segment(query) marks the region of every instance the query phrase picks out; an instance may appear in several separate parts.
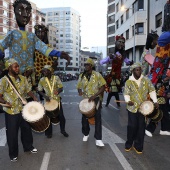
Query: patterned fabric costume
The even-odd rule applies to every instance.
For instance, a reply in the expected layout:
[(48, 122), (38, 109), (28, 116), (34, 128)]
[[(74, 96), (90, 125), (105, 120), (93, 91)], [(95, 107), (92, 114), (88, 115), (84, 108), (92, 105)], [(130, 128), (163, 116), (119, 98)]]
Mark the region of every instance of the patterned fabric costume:
[(50, 48), (38, 38), (34, 33), (30, 33), (26, 31), (18, 30), (12, 30), (14, 31), (9, 31), (7, 35), (4, 39), (0, 41), (0, 50), (3, 51), (9, 47), (9, 58), (13, 58), (16, 59), (16, 60), (20, 66), (20, 70), (22, 74), (23, 73), (26, 67), (29, 66), (34, 66), (34, 62), (33, 58), (35, 49), (36, 49), (46, 56), (48, 57), (50, 52), (54, 49)]

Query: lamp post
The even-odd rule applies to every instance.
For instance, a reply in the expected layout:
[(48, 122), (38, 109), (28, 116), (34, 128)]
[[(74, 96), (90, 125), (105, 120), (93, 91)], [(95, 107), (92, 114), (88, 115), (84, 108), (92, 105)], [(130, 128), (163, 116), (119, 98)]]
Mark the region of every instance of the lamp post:
[(133, 51), (132, 60), (136, 59), (135, 58), (135, 44), (136, 46), (135, 41), (135, 33), (136, 35), (135, 28), (135, 12), (136, 12), (135, 8), (125, 8), (123, 5), (121, 8), (121, 11), (124, 11), (126, 9), (130, 9), (134, 11), (134, 17), (133, 15), (134, 19), (134, 24), (133, 31), (134, 37), (133, 41), (134, 39), (133, 46)]

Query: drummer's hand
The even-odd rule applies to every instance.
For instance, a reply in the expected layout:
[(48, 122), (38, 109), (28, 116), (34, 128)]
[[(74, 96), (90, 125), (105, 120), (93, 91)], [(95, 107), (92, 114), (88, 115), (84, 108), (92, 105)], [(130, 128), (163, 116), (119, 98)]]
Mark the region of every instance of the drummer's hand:
[(54, 91), (54, 94), (57, 95), (59, 94), (58, 91)]
[(159, 104), (158, 103), (154, 103), (155, 108), (158, 109), (159, 108)]
[(80, 89), (78, 89), (79, 96), (82, 96), (83, 94), (82, 90)]
[(34, 101), (38, 101), (38, 98), (34, 96), (33, 99)]
[(50, 102), (50, 98), (47, 96), (43, 97), (45, 98), (47, 102)]
[(129, 106), (133, 106), (134, 104), (134, 102), (130, 101), (127, 103)]
[(13, 106), (8, 102), (4, 103), (8, 105), (9, 106), (5, 106), (11, 108)]
[(94, 101), (94, 100), (96, 97), (95, 96), (91, 96), (88, 101), (89, 102)]

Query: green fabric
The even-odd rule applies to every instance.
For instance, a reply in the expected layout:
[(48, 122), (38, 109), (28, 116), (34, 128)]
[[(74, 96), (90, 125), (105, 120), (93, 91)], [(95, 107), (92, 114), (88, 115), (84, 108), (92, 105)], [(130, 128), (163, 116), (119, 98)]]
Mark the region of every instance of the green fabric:
[[(81, 79), (82, 73), (79, 77), (79, 79), (77, 85), (77, 89), (82, 89), (83, 93), (84, 93), (84, 97), (90, 97), (97, 93), (102, 86), (106, 84), (106, 82), (102, 76), (101, 75), (101, 74), (95, 71), (92, 71), (92, 73), (91, 77), (89, 81), (88, 80), (85, 76), (82, 78)], [(101, 95), (100, 98), (101, 100)]]
[[(21, 112), (23, 107), (23, 105), (21, 101), (18, 96), (13, 89), (6, 79), (7, 78), (3, 77), (0, 82), (0, 94), (2, 94), (5, 101), (9, 102), (12, 106), (12, 108), (4, 107), (3, 108), (4, 111), (10, 114), (17, 114)], [(23, 76), (21, 75), (20, 74), (18, 79), (13, 78), (15, 77), (10, 76), (14, 84), (17, 89), (17, 90), (21, 96), (21, 97), (25, 98), (26, 94), (31, 91), (31, 87), (28, 83), (26, 78)]]
[[(46, 77), (42, 77), (39, 82), (38, 85), (38, 91), (42, 91), (44, 90), (46, 95), (51, 98), (57, 100), (59, 103), (60, 99), (60, 95), (56, 95), (53, 93), (52, 95), (50, 89), (46, 80), (45, 81)], [(58, 90), (59, 88), (63, 88), (62, 82), (61, 81), (59, 77), (57, 76), (52, 75), (50, 80), (49, 81), (49, 82), (52, 88), (53, 80), (53, 78), (55, 78), (54, 85), (54, 90), (53, 92)]]
[(148, 74), (149, 68), (149, 64), (145, 59), (146, 54), (148, 54), (148, 51), (145, 50), (142, 54), (141, 58), (142, 68), (142, 73), (144, 76)]
[(137, 83), (135, 81), (129, 80), (126, 81), (124, 91), (124, 95), (128, 95), (130, 96), (130, 100), (135, 103), (133, 104), (135, 105), (131, 106), (127, 105), (127, 109), (131, 112), (136, 113), (142, 103), (143, 102), (147, 100), (147, 96), (149, 92), (155, 91), (155, 89), (153, 85), (150, 80), (146, 77), (143, 77), (141, 80), (140, 86), (138, 87)]
[(117, 88), (116, 84), (119, 85), (120, 85), (120, 82), (117, 78), (116, 80), (112, 80), (110, 84), (111, 85), (110, 90), (112, 92), (118, 92), (118, 88)]

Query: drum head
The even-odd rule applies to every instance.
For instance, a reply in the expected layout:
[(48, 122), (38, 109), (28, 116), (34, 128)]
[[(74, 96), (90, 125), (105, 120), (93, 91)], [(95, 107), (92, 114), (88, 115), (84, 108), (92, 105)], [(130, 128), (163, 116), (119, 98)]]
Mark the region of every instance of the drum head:
[(82, 114), (88, 114), (90, 111), (95, 109), (95, 105), (94, 101), (88, 102), (89, 99), (84, 99), (80, 102), (79, 107), (79, 109)]
[(39, 120), (44, 116), (45, 112), (43, 105), (41, 103), (34, 101), (28, 103), (23, 107), (22, 114), (23, 117), (26, 121), (31, 122), (35, 122)]
[(152, 113), (154, 109), (154, 104), (150, 101), (146, 101), (142, 103), (139, 110), (144, 116), (148, 115)]
[(57, 100), (52, 99), (48, 102), (46, 101), (44, 105), (45, 109), (45, 110), (50, 111), (52, 111), (56, 109), (57, 107), (58, 109), (59, 104)]

